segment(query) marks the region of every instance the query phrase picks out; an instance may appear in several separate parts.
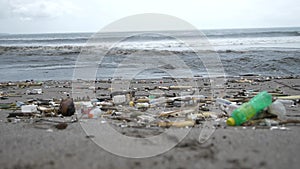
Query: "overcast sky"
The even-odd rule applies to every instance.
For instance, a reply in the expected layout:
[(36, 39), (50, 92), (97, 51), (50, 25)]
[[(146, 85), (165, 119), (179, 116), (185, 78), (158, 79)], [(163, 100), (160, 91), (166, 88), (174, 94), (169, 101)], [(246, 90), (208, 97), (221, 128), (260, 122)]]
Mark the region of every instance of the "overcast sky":
[(33, 33), (56, 32), (96, 32), (106, 25), (120, 18), (136, 14), (145, 13), (159, 13), (171, 15), (182, 19), (190, 23), (200, 29), (240, 28), (269, 27), (300, 27), (300, 0), (0, 0), (0, 33)]

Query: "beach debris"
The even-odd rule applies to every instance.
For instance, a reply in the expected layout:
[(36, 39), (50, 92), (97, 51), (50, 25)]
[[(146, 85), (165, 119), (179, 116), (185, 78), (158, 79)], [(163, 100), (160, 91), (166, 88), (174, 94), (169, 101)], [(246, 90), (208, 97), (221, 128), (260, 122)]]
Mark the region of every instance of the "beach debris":
[(12, 103), (0, 103), (0, 109), (10, 109), (14, 107), (14, 104)]
[(271, 129), (269, 130), (289, 130), (291, 129), (283, 126), (273, 126), (269, 128)]
[(295, 95), (293, 96), (279, 96), (276, 98), (283, 100), (299, 100), (300, 99), (300, 95)]
[(24, 113), (32, 113), (37, 112), (37, 105), (22, 105), (21, 108), (21, 112)]
[(219, 105), (220, 109), (230, 116), (231, 116), (231, 113), (240, 106), (237, 105), (237, 104), (225, 99), (219, 98), (216, 99), (216, 104)]
[(31, 95), (42, 94), (43, 90), (42, 92), (42, 89), (33, 89), (31, 90), (27, 90), (26, 93), (27, 95)]
[(62, 99), (61, 103), (60, 104), (59, 111), (58, 109), (58, 114), (62, 114), (64, 116), (70, 116), (74, 115), (75, 111), (75, 108), (74, 103), (72, 98), (65, 98), (67, 99)]
[(16, 105), (17, 107), (21, 107), (21, 106), (25, 105), (25, 103), (20, 101), (16, 101)]
[(64, 122), (62, 122), (55, 125), (56, 130), (57, 129), (62, 130), (67, 128), (68, 124)]
[(147, 102), (143, 103), (139, 102), (135, 104), (136, 108), (146, 110), (149, 108), (149, 103), (145, 103)]
[(53, 131), (54, 133), (53, 129), (50, 128), (45, 131), (52, 133)]
[(300, 120), (294, 119), (285, 119), (287, 120), (283, 120), (279, 122), (279, 125), (294, 124), (299, 124), (300, 122)]
[(14, 112), (12, 113), (8, 113), (10, 114), (6, 117), (8, 118), (12, 118), (25, 117), (32, 117), (35, 115), (32, 113), (26, 113), (18, 112)]
[(34, 86), (41, 86), (44, 84), (41, 82), (36, 82), (32, 80), (28, 81), (30, 80), (28, 80), (24, 82), (6, 82), (0, 83), (0, 87), (11, 87), (16, 86), (20, 88), (22, 88)]
[(126, 96), (124, 95), (117, 95), (113, 96), (113, 103), (117, 105), (122, 104), (126, 102)]
[(176, 110), (169, 111), (165, 111), (158, 114), (160, 115), (157, 116), (162, 117), (169, 117), (171, 116), (176, 117), (184, 115), (193, 113), (198, 112), (197, 109), (199, 108), (195, 107), (197, 108), (184, 109)]
[(286, 120), (286, 110), (284, 106), (280, 101), (277, 100), (271, 104), (268, 108), (268, 113), (278, 116), (276, 117), (281, 120)]
[[(175, 80), (171, 79), (155, 80), (151, 81), (143, 80), (137, 80), (133, 82), (133, 86), (123, 91), (114, 91), (109, 82), (104, 80), (96, 83), (92, 89), (89, 84), (83, 87), (87, 90), (95, 90), (95, 96), (77, 96), (75, 103), (68, 95), (69, 91), (63, 90), (56, 92), (63, 96), (67, 95), (67, 99), (45, 99), (43, 91), (39, 90), (28, 89), (29, 96), (23, 100), (19, 98), (12, 102), (10, 97), (18, 96), (20, 94), (4, 87), (5, 91), (0, 93), (4, 97), (8, 97), (10, 102), (4, 103), (0, 103), (0, 108), (14, 111), (7, 116), (7, 121), (12, 123), (27, 122), (38, 128), (54, 131), (66, 129), (69, 123), (80, 121), (88, 122), (97, 120), (101, 123), (108, 123), (123, 128), (150, 128), (154, 129), (161, 128), (177, 127), (181, 128), (198, 127), (203, 131), (198, 140), (202, 142), (208, 139), (213, 131), (220, 127), (226, 127), (226, 124), (236, 126), (241, 125), (247, 128), (261, 129), (284, 130), (285, 125), (298, 125), (300, 121), (286, 114), (286, 110), (284, 106), (296, 106), (299, 101), (299, 95), (290, 96), (286, 94), (278, 87), (274, 89), (262, 92), (258, 89), (259, 85), (250, 89), (244, 89), (246, 85), (252, 86), (265, 81), (270, 81), (270, 78), (250, 77), (233, 80), (228, 80), (226, 84), (226, 88), (231, 90), (221, 97), (214, 97), (209, 94), (210, 85), (209, 81), (203, 80), (202, 84), (198, 87), (188, 86), (192, 83), (186, 83), (182, 85), (176, 85)], [(61, 82), (47, 82), (49, 85), (40, 87), (42, 89), (55, 87), (61, 89), (70, 88), (70, 84)], [(261, 105), (263, 99), (266, 99), (268, 104)], [(264, 95), (255, 101), (256, 95)], [(19, 89), (23, 95), (26, 89)], [(237, 116), (237, 112), (244, 112)], [(15, 89), (17, 84), (9, 84), (14, 86)], [(235, 119), (233, 123), (230, 119)]]
[(6, 93), (2, 92), (0, 92), (0, 100), (7, 100), (8, 99), (8, 95)]
[(241, 78), (242, 79), (238, 79), (228, 80), (228, 82), (235, 83), (251, 83), (254, 81), (252, 80)]
[(265, 91), (263, 91), (250, 100), (249, 102), (245, 103), (235, 110), (232, 113), (231, 117), (227, 119), (227, 124), (230, 126), (238, 126), (249, 120), (253, 117), (258, 114), (265, 108), (269, 106), (272, 102), (272, 96), (268, 93)]
[(180, 90), (187, 89), (191, 89), (194, 87), (192, 86), (169, 86), (169, 89), (172, 90)]
[(55, 113), (56, 111), (55, 107), (49, 107), (41, 106), (37, 106), (37, 110), (41, 112), (42, 113), (47, 114), (51, 113)]
[(195, 125), (195, 121), (189, 120), (187, 121), (169, 121), (171, 122), (167, 121), (164, 121), (158, 122), (158, 126), (161, 127), (191, 127)]
[(279, 121), (278, 120), (270, 119), (264, 119), (265, 125), (268, 126), (278, 126), (279, 125)]
[(95, 107), (88, 112), (88, 118), (92, 118), (95, 119), (99, 118), (102, 113), (102, 112), (99, 106), (97, 106)]
[(155, 117), (148, 115), (140, 115), (136, 117), (138, 118), (137, 119), (142, 122), (146, 123), (150, 123), (156, 120)]

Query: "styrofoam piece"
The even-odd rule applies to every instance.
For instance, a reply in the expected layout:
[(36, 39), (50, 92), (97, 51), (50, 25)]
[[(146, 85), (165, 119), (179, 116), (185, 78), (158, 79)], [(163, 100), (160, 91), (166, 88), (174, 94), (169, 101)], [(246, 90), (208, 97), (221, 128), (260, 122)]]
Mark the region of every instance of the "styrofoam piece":
[(21, 107), (21, 112), (24, 113), (32, 113), (37, 112), (37, 105), (24, 105), (22, 106)]
[(113, 100), (114, 104), (122, 104), (126, 102), (126, 96), (124, 95), (117, 95), (113, 97)]

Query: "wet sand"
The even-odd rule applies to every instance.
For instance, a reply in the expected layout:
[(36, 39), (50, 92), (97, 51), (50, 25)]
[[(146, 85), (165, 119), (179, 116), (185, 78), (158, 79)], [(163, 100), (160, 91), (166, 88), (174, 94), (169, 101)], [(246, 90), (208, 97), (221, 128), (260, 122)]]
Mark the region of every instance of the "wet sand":
[[(148, 158), (140, 159), (136, 159), (121, 157), (110, 153), (95, 144), (92, 140), (93, 138), (85, 133), (79, 123), (71, 123), (65, 130), (49, 130), (36, 128), (33, 124), (22, 122), (7, 122), (7, 116), (10, 110), (0, 110), (0, 131), (1, 135), (0, 164), (1, 168), (75, 168), (170, 168), (174, 169), (187, 168), (291, 168), (298, 168), (299, 164), (300, 146), (299, 139), (300, 135), (299, 124), (290, 124), (285, 126), (290, 130), (272, 130), (268, 127), (261, 127), (257, 126), (254, 130), (253, 126), (225, 127), (218, 127), (209, 140), (201, 144), (198, 141), (199, 135), (201, 131), (201, 125), (192, 129), (186, 138), (172, 149), (160, 155)], [(275, 79), (263, 80), (261, 82), (251, 83), (244, 82), (239, 77), (235, 78), (228, 78), (226, 84), (226, 95), (232, 95), (242, 90), (264, 90), (273, 91), (279, 88), (284, 94), (291, 95), (300, 95), (300, 77)], [(2, 87), (1, 91), (7, 91), (14, 92), (22, 97), (10, 97), (6, 100), (1, 100), (1, 104), (16, 101), (25, 101), (32, 98), (55, 98), (66, 97), (66, 94), (71, 92), (70, 83), (62, 82), (48, 81), (41, 87), (44, 93), (41, 95), (25, 95), (26, 90), (40, 87), (33, 87), (21, 89), (14, 87), (8, 89)], [(300, 119), (299, 102), (295, 105), (285, 105), (288, 118)], [(144, 129), (121, 128), (122, 132), (138, 136), (148, 131)], [(200, 79), (199, 86), (203, 87), (201, 94), (207, 95), (211, 92), (205, 88), (207, 81)], [(149, 86), (156, 85), (146, 80), (142, 85), (146, 84)], [(251, 76), (243, 78), (251, 79), (256, 78)]]

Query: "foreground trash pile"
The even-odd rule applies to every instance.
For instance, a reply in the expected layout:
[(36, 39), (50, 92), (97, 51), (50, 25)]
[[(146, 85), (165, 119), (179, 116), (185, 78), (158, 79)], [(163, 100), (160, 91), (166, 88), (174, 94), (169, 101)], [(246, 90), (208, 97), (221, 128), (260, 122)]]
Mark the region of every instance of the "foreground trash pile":
[[(61, 86), (43, 83), (37, 83), (33, 81), (29, 81), (20, 83), (4, 83), (0, 84), (1, 90), (1, 98), (0, 109), (8, 111), (7, 121), (13, 123), (23, 122), (33, 124), (37, 128), (41, 128), (51, 132), (54, 129), (63, 129), (67, 128), (68, 124), (76, 122), (88, 122), (90, 120), (98, 120), (102, 123), (109, 123), (116, 127), (125, 128), (140, 128), (199, 127), (206, 121), (213, 121), (213, 127), (241, 126), (251, 126), (254, 128), (263, 128), (287, 130), (286, 124), (295, 124), (300, 123), (299, 119), (291, 118), (286, 116), (286, 106), (298, 106), (300, 97), (299, 95), (290, 96), (283, 93), (279, 88), (271, 90), (247, 90), (240, 87), (240, 84), (257, 85), (271, 80), (269, 79), (260, 77), (256, 79), (250, 78), (229, 79), (226, 83), (226, 90), (231, 90), (222, 97), (215, 97), (211, 94), (209, 81), (206, 79), (198, 79), (199, 85), (195, 86), (190, 86), (187, 79), (187, 85), (176, 85), (174, 79), (152, 80), (145, 81), (141, 80), (136, 80), (132, 86), (127, 90), (113, 91), (110, 86), (111, 81), (96, 81), (95, 86), (85, 86), (86, 90), (92, 91), (96, 97), (82, 97), (70, 98), (69, 93), (71, 87), (70, 82), (61, 82)], [(45, 99), (45, 89), (50, 90), (52, 87), (59, 97), (49, 99)], [(11, 92), (9, 91), (18, 90), (23, 89), (21, 93)], [(24, 96), (32, 96), (31, 99), (23, 100)], [(15, 102), (4, 102), (13, 98)], [(65, 93), (59, 90), (65, 89)]]

